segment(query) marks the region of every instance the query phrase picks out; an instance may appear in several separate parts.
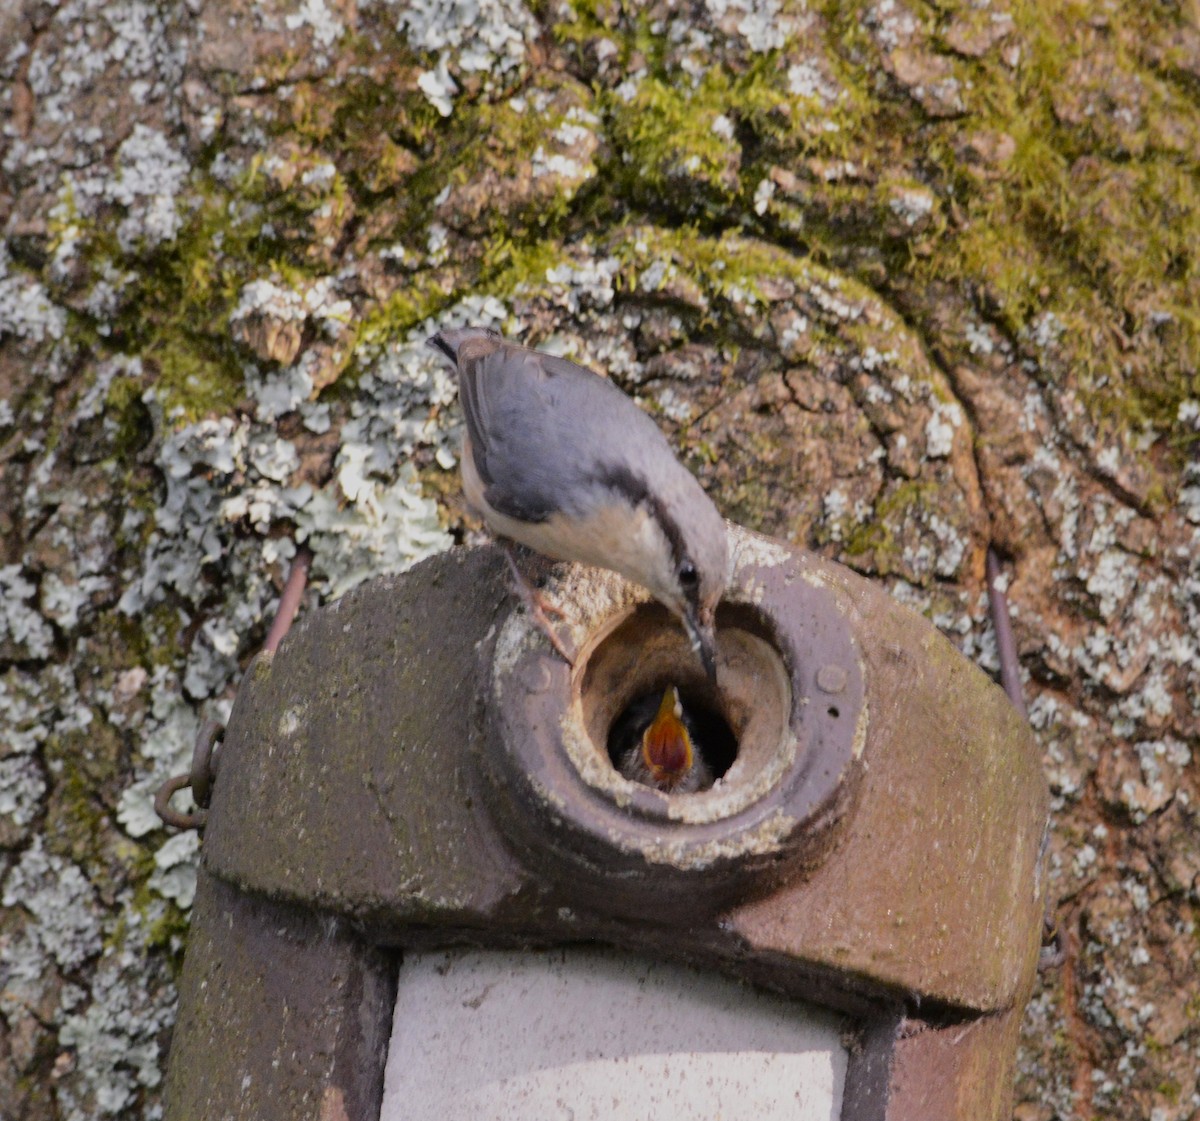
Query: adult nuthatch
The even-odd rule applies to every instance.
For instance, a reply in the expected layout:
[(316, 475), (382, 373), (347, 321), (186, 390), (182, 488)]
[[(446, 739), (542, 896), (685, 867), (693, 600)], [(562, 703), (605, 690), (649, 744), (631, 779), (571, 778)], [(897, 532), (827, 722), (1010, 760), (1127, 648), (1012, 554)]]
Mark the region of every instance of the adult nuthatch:
[(428, 341), (455, 364), (466, 425), (461, 459), (465, 497), (492, 531), (550, 557), (612, 569), (644, 587), (680, 618), (710, 678), (715, 679), (715, 609), (726, 587), (727, 547), (725, 525), (718, 511), (691, 473), (679, 463), (655, 422), (609, 380), (567, 360), (512, 344), (492, 330), (470, 328), (442, 331)]

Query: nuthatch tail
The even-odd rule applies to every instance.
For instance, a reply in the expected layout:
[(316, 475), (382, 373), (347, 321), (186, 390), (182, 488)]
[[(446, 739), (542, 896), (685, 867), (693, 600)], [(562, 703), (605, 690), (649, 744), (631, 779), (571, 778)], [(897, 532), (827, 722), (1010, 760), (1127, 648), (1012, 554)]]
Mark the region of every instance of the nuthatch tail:
[(462, 455), (462, 474), (465, 497), (493, 532), (555, 559), (609, 568), (644, 586), (680, 619), (710, 678), (715, 679), (715, 611), (726, 587), (727, 547), (725, 525), (718, 511), (691, 473), (679, 463), (657, 425), (609, 380), (567, 360), (508, 343), (495, 331), (470, 328), (442, 331), (428, 341), (455, 365), (466, 424)]
[(713, 783), (712, 771), (701, 754), (685, 721), (683, 707), (676, 687), (670, 685), (665, 691), (656, 713), (646, 726), (639, 739), (626, 749), (620, 760), (618, 769), (624, 777), (669, 793), (689, 793), (708, 789)]

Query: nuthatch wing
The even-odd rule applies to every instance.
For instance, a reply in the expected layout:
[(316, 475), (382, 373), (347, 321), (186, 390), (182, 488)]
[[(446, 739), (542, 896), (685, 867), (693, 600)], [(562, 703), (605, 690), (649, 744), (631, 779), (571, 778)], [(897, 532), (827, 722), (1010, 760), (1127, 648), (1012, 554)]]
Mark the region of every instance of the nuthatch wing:
[(624, 777), (669, 793), (688, 793), (709, 789), (713, 783), (712, 773), (695, 742), (687, 723), (677, 688), (668, 686), (656, 711), (639, 738), (624, 751), (620, 759), (618, 769)]
[(681, 465), (654, 421), (609, 380), (565, 359), (515, 345), (489, 329), (468, 328), (442, 331), (428, 341), (455, 365), (466, 424), (462, 454), (462, 479), (467, 500), (493, 532), (552, 558), (612, 569), (642, 586), (679, 617), (710, 678), (715, 679), (715, 611), (726, 585), (727, 549), (725, 522), (690, 471)]

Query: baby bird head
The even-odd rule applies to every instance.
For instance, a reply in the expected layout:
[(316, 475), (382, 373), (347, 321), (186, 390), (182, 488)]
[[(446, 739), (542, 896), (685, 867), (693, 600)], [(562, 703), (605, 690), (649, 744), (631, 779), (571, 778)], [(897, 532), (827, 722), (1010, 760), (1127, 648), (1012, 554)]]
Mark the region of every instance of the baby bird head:
[(676, 686), (668, 686), (657, 713), (642, 735), (641, 749), (642, 757), (654, 785), (659, 789), (669, 792), (687, 776), (694, 764), (694, 750), (690, 736), (682, 719), (683, 709)]

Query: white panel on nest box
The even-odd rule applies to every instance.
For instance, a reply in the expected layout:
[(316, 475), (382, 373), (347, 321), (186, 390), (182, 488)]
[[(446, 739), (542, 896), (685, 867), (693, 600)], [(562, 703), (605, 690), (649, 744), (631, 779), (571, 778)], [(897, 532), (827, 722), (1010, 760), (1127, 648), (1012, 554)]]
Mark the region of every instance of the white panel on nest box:
[(757, 990), (722, 976), (593, 948), (572, 947), (549, 952), (455, 951), (406, 955), (400, 974), (393, 1031), (386, 1068), (382, 1121), (543, 1121), (657, 1117), (680, 1121), (771, 1121), (838, 1121), (848, 1056), (840, 1039), (845, 1020), (827, 1011)]

